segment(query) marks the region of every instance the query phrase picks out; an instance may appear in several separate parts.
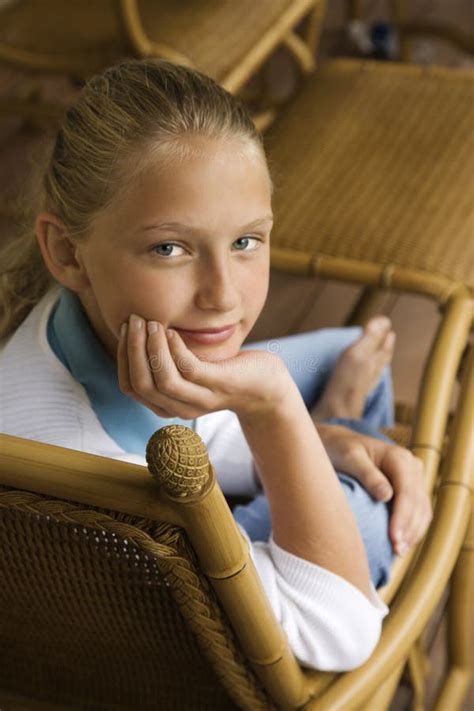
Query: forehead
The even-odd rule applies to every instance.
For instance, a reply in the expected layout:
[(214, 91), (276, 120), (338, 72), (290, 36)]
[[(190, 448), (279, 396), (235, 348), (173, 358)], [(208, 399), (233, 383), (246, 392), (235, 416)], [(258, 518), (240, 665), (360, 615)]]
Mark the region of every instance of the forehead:
[(160, 158), (159, 154), (164, 149), (157, 150), (153, 160), (141, 172), (138, 178), (124, 191), (105, 217), (106, 222), (114, 222), (131, 229), (155, 220), (185, 222), (191, 225), (216, 226), (226, 223), (233, 227), (252, 222), (271, 212), (271, 180), (262, 150), (253, 142), (234, 139), (201, 139), (186, 139), (186, 145), (179, 145), (175, 151), (172, 146)]

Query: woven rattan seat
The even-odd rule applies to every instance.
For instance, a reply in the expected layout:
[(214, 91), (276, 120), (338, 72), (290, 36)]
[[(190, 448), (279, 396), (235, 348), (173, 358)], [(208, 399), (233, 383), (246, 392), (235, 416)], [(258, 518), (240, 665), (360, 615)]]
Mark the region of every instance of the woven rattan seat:
[[(0, 579), (9, 581), (0, 594), (1, 606), (10, 613), (2, 619), (0, 658), (0, 688), (36, 699), (45, 699), (82, 708), (110, 708), (112, 704), (131, 709), (177, 708), (178, 700), (182, 709), (237, 709), (206, 661), (171, 592), (169, 576), (177, 583), (182, 609), (195, 612), (193, 622), (205, 621), (201, 629), (219, 648), (224, 659), (235, 652), (235, 646), (222, 624), (219, 608), (209, 603), (209, 586), (196, 566), (191, 564), (189, 546), (179, 528), (136, 517), (113, 514), (25, 492), (12, 492), (0, 489), (2, 552), (0, 567)], [(236, 680), (244, 682), (248, 672), (236, 663)], [(258, 694), (250, 692), (249, 699), (259, 708)], [(12, 596), (19, 597), (22, 603), (13, 605)], [(25, 587), (25, 575), (31, 583)], [(80, 624), (74, 625), (74, 618), (80, 619)]]
[(474, 286), (474, 251), (471, 246), (474, 233), (474, 75), (473, 71), (347, 60), (336, 60), (321, 67), (317, 74), (307, 79), (304, 88), (270, 130), (267, 143), (278, 176), (282, 175), (282, 187), (276, 198), (277, 219), (272, 239), (275, 249), (292, 249), (314, 261), (320, 255), (390, 265), (440, 274), (452, 280)]

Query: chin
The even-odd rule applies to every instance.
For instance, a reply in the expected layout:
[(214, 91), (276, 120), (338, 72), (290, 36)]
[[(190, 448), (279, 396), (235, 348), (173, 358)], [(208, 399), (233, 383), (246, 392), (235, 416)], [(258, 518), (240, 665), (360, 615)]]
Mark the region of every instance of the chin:
[(213, 346), (194, 346), (192, 347), (188, 346), (199, 360), (210, 362), (215, 362), (236, 357), (240, 351), (240, 345), (226, 343)]

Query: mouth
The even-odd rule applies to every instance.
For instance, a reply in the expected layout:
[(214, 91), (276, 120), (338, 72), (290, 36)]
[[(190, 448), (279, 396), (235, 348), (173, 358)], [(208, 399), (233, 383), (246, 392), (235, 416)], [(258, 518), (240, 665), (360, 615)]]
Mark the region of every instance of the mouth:
[(206, 329), (201, 331), (197, 330), (191, 330), (176, 328), (175, 329), (180, 335), (194, 342), (204, 344), (210, 344), (219, 343), (224, 341), (231, 337), (237, 328), (237, 324), (235, 324), (216, 329)]

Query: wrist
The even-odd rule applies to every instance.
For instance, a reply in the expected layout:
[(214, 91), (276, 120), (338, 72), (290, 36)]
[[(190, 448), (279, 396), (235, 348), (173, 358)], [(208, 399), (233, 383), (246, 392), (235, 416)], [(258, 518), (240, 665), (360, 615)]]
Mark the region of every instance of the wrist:
[(315, 423), (313, 419), (317, 431), (320, 437), (323, 442), (327, 441), (328, 442), (332, 440), (339, 435), (344, 434), (348, 429), (342, 425), (336, 424), (331, 424), (316, 422)]
[(235, 410), (237, 416), (242, 427), (245, 425), (251, 427), (267, 425), (273, 422), (279, 422), (296, 415), (296, 413), (301, 412), (301, 408), (306, 409), (300, 394), (294, 382), (290, 377), (288, 382), (284, 384), (279, 393), (257, 401), (254, 400), (243, 407)]

